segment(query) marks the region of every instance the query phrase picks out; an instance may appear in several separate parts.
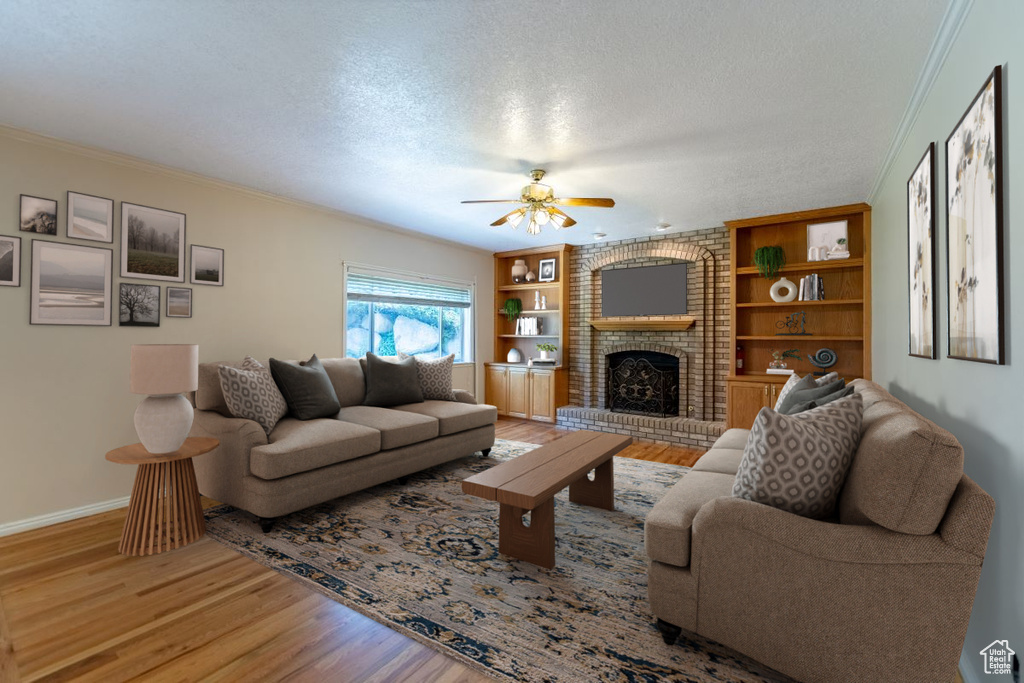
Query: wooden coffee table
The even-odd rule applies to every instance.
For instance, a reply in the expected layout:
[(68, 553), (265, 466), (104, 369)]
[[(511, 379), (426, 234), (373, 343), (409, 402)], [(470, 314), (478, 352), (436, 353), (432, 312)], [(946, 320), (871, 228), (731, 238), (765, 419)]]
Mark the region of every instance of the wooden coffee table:
[[(633, 437), (588, 431), (577, 431), (462, 481), (464, 493), (499, 502), (499, 552), (548, 568), (555, 567), (554, 510), (554, 495), (568, 485), (570, 502), (614, 510), (614, 487), (613, 456), (631, 444)], [(522, 518), (530, 512), (530, 526), (525, 526)], [(596, 474), (592, 481), (587, 476), (592, 469)]]

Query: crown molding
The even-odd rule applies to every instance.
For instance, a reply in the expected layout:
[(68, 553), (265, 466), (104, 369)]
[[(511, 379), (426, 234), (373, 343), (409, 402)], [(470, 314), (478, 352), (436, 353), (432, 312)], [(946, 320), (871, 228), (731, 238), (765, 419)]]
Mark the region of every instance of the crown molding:
[(95, 147), (75, 143), (0, 123), (0, 136), (26, 143), (42, 146), (116, 165), (168, 177), (198, 185), (243, 195), (257, 199), (313, 211), (360, 225), (388, 231), (401, 235), (481, 254), (491, 255), (491, 250), (484, 249), (367, 218), (329, 207), (263, 191), (196, 173)]
[(869, 203), (874, 204), (884, 182), (903, 147), (910, 132), (913, 127), (941, 69), (974, 3), (974, 0), (951, 0), (943, 17), (924, 64), (916, 82), (907, 106), (889, 144), (885, 157), (869, 193)]

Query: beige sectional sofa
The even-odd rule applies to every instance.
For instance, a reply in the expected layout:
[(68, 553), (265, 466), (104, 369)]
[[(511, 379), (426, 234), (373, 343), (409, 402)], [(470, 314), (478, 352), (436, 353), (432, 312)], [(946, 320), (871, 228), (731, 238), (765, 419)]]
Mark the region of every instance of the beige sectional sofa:
[(271, 528), (274, 518), (481, 451), (485, 456), (494, 443), (497, 412), (494, 406), (477, 405), (471, 393), (455, 391), (457, 401), (429, 401), (386, 408), (362, 406), (365, 393), (364, 373), (357, 359), (342, 358), (321, 360), (342, 407), (336, 418), (301, 421), (290, 417), (282, 418), (268, 436), (257, 422), (230, 416), (221, 389), (218, 366), (241, 367), (241, 361), (200, 364), (193, 435), (219, 438), (220, 447), (194, 461), (200, 491), (204, 495), (259, 516), (265, 531)]
[(864, 681), (953, 681), (969, 619), (994, 513), (994, 500), (963, 473), (963, 449), (950, 433), (922, 417), (873, 382), (857, 380), (852, 383), (865, 402), (861, 440), (841, 495), (837, 520), (814, 520), (730, 495), (749, 431), (729, 429), (649, 514), (645, 525), (650, 604), (666, 642), (673, 643), (683, 629), (714, 639), (805, 683)]

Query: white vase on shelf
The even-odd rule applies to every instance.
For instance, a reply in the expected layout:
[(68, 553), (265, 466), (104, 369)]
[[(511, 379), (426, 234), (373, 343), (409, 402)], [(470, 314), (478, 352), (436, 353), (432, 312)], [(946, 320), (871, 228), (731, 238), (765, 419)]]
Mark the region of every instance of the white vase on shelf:
[(790, 302), (796, 299), (798, 293), (796, 285), (791, 281), (783, 276), (780, 280), (773, 284), (770, 291), (770, 295), (773, 301), (781, 303)]
[(514, 283), (519, 283), (523, 282), (529, 270), (524, 259), (516, 259), (511, 269), (511, 275)]

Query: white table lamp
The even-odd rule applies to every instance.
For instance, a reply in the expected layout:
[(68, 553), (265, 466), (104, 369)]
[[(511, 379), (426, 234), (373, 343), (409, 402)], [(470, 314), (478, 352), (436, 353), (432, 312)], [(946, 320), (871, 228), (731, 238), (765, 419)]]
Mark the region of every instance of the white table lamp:
[(137, 394), (144, 394), (149, 396), (140, 403), (135, 413), (134, 422), (141, 443), (150, 453), (170, 453), (178, 450), (185, 441), (190, 431), (194, 415), (192, 404), (181, 394), (197, 390), (198, 383), (198, 345), (131, 345), (130, 392)]

